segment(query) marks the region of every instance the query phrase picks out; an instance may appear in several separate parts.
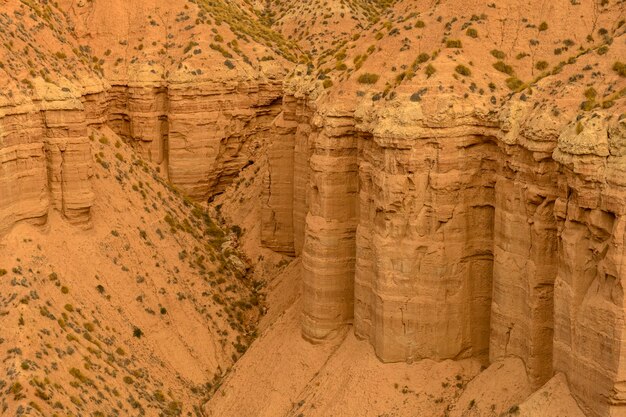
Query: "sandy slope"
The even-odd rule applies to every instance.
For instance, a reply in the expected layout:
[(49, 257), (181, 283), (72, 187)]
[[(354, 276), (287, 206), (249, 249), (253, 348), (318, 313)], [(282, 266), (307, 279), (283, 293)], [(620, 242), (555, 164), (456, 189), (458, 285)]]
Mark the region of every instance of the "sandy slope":
[(96, 197), (92, 223), (81, 227), (71, 226), (53, 211), (44, 227), (21, 223), (2, 239), (0, 254), (0, 349), (4, 352), (0, 372), (0, 415), (16, 415), (21, 410), (30, 410), (37, 415), (129, 415), (192, 412), (217, 378), (244, 350), (253, 337), (256, 320), (260, 317), (261, 299), (247, 278), (245, 257), (238, 251), (236, 235), (213, 222), (202, 208), (187, 201), (160, 179), (155, 171), (131, 152), (111, 130), (92, 131), (93, 183)]

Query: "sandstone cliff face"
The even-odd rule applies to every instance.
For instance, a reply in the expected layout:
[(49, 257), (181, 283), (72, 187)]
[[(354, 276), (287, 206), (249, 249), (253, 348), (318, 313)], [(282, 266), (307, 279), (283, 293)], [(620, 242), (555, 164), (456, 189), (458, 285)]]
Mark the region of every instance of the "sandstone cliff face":
[[(623, 291), (624, 223), (625, 117), (600, 113), (576, 119), (515, 99), (498, 112), (493, 105), (470, 105), (452, 95), (428, 96), (418, 103), (373, 105), (361, 100), (351, 109), (343, 102), (335, 106), (312, 99), (298, 105), (308, 110), (308, 116), (295, 116), (294, 103), (302, 103), (301, 93), (290, 89), (281, 116), (275, 126), (282, 136), (268, 151), (270, 165), (279, 170), (280, 181), (269, 181), (263, 227), (274, 240), (265, 243), (280, 250), (299, 253), (295, 242), (303, 237), (302, 260), (303, 282), (303, 337), (313, 341), (329, 339), (351, 322), (358, 337), (368, 339), (382, 361), (476, 357), (492, 363), (511, 355), (523, 358), (532, 388), (537, 389), (559, 371), (567, 376), (574, 394), (590, 416), (617, 416), (624, 411), (623, 338), (625, 310)], [(303, 173), (297, 145), (299, 140), (308, 149), (307, 198), (299, 197)], [(307, 204), (304, 231), (298, 230), (302, 200)], [(308, 139), (297, 139), (305, 131)]]
[(114, 86), (111, 90), (87, 95), (82, 98), (43, 104), (52, 108), (35, 111), (30, 107), (22, 110), (9, 106), (0, 121), (2, 137), (2, 170), (0, 176), (3, 191), (1, 233), (20, 220), (33, 219), (44, 222), (49, 208), (57, 209), (71, 222), (85, 222), (89, 220), (91, 203), (93, 199), (90, 182), (92, 160), (87, 130), (88, 126), (99, 126), (107, 123), (146, 159), (160, 165), (163, 176), (193, 198), (201, 200), (222, 192), (259, 150), (261, 137), (268, 132), (271, 122), (279, 111), (281, 85), (277, 82), (234, 82), (230, 84), (188, 85), (172, 88), (151, 85), (139, 87)]
[(279, 111), (281, 84), (277, 81), (245, 81), (148, 85), (134, 87), (122, 85), (113, 87), (109, 99), (109, 123), (115, 131), (131, 143), (144, 158), (160, 165), (163, 173), (171, 182), (193, 198), (201, 200), (221, 192), (248, 162), (254, 153), (258, 151), (260, 136), (266, 134)]
[[(534, 390), (560, 371), (567, 377), (576, 398), (591, 416), (618, 416), (626, 409), (624, 272), (626, 233), (626, 119), (623, 114), (626, 89), (606, 63), (624, 56), (624, 24), (617, 21), (621, 4), (584, 3), (574, 16), (572, 1), (536, 11), (531, 1), (523, 10), (530, 18), (503, 19), (516, 9), (511, 3), (490, 14), (471, 14), (485, 5), (475, 0), (459, 11), (449, 2), (402, 1), (388, 21), (375, 22), (355, 49), (342, 44), (320, 58), (317, 78), (305, 79), (303, 70), (282, 89), (282, 72), (267, 68), (286, 44), (241, 10), (245, 2), (191, 2), (182, 10), (173, 2), (158, 0), (149, 7), (122, 1), (61, 2), (62, 8), (8, 1), (17, 18), (46, 19), (30, 28), (32, 37), (5, 12), (0, 15), (2, 41), (12, 57), (4, 73), (10, 75), (0, 110), (0, 236), (21, 220), (43, 223), (54, 208), (72, 223), (89, 223), (93, 212), (91, 129), (108, 125), (144, 158), (160, 166), (160, 174), (191, 197), (202, 201), (221, 193), (245, 166), (266, 157), (260, 235), (263, 244), (280, 253), (300, 256), (304, 283), (302, 336), (313, 342), (332, 338), (352, 323), (357, 336), (369, 341), (384, 362), (477, 357), (487, 365), (513, 355), (522, 359)], [(48, 73), (43, 51), (33, 48), (36, 62), (14, 58), (37, 41), (38, 31), (48, 31), (51, 19), (72, 30), (47, 34), (53, 44), (46, 53), (57, 57)], [(553, 39), (539, 20), (554, 12), (561, 34), (582, 17), (568, 39)], [(604, 87), (589, 111), (579, 104), (590, 84)], [(253, 28), (264, 42), (249, 42), (238, 20)], [(462, 53), (452, 36), (462, 37), (467, 45), (484, 42)], [(36, 85), (19, 79), (20, 70), (36, 79)], [(386, 81), (360, 67), (385, 71)], [(360, 71), (370, 79), (355, 87)], [(516, 56), (512, 66), (499, 60)], [(570, 47), (568, 60), (556, 63)], [(217, 31), (224, 18), (230, 28)], [(171, 39), (188, 39), (186, 46)]]
[(80, 102), (74, 101), (69, 103), (53, 103), (37, 111), (31, 106), (20, 108), (5, 107), (0, 119), (0, 156), (0, 187), (2, 198), (0, 204), (0, 234), (6, 232), (12, 225), (21, 220), (30, 220), (40, 223), (45, 221), (49, 209), (54, 208), (63, 214), (65, 218), (74, 223), (88, 222), (93, 199), (93, 195), (89, 181), (92, 174), (90, 145), (87, 136), (87, 124)]
[[(282, 75), (286, 61), (269, 47), (249, 38), (237, 41), (242, 34), (229, 27), (211, 31), (206, 26), (214, 24), (207, 16), (224, 11), (204, 1), (192, 6), (160, 1), (146, 7), (125, 2), (62, 2), (54, 5), (28, 4), (13, 0), (6, 4), (7, 13), (0, 14), (3, 25), (0, 36), (6, 42), (0, 53), (3, 62), (0, 69), (9, 76), (1, 78), (0, 147), (2, 162), (0, 174), (0, 236), (22, 219), (45, 222), (49, 209), (57, 209), (71, 222), (88, 222), (93, 198), (90, 181), (92, 163), (87, 129), (108, 125), (144, 158), (159, 165), (161, 175), (194, 199), (203, 200), (220, 193), (260, 151), (261, 141), (279, 111), (282, 98)], [(228, 19), (246, 21), (251, 19), (243, 4), (227, 4)], [(22, 47), (27, 58), (31, 47), (35, 52), (36, 58), (22, 59), (16, 51)], [(270, 31), (251, 21), (251, 30)], [(174, 42), (183, 32), (189, 44)], [(21, 17), (29, 15), (31, 20), (21, 21)], [(41, 67), (41, 76), (33, 69)]]

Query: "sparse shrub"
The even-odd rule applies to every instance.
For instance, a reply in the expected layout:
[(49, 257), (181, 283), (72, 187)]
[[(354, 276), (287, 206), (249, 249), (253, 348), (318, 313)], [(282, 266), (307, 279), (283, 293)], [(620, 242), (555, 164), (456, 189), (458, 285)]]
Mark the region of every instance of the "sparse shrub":
[(612, 67), (612, 68), (618, 75), (622, 77), (626, 77), (626, 64), (619, 61), (616, 61)]
[(538, 61), (535, 65), (535, 68), (541, 71), (542, 71), (548, 68), (548, 62), (546, 61), (540, 60), (542, 61)]
[(595, 99), (597, 95), (597, 91), (592, 87), (589, 88), (584, 91), (584, 96), (589, 100), (593, 100)]
[(583, 101), (580, 106), (580, 109), (584, 111), (589, 111), (593, 109), (596, 105), (595, 101), (593, 100), (585, 100), (587, 101)]
[(133, 332), (133, 336), (137, 338), (141, 338), (143, 335), (143, 331), (139, 328), (138, 327), (134, 327)]
[(541, 31), (546, 31), (548, 28), (548, 26), (547, 22), (543, 21), (545, 22), (543, 22), (539, 25), (538, 29), (541, 33)]
[(461, 64), (460, 64), (455, 67), (455, 72), (463, 76), (470, 76), (471, 74), (471, 70), (465, 66)]
[(426, 93), (427, 92), (427, 88), (424, 88), (414, 93), (410, 96), (410, 101), (413, 102), (420, 102), (421, 100), (422, 95)]
[(466, 35), (472, 38), (476, 38), (478, 37), (478, 33), (476, 29), (472, 28), (468, 28), (466, 32)]
[(494, 49), (490, 51), (491, 55), (500, 60), (502, 60), (506, 58), (506, 54), (504, 52), (499, 50)]
[(374, 84), (378, 81), (380, 77), (378, 74), (370, 73), (363, 73), (358, 77), (357, 81), (361, 84)]
[(582, 132), (584, 127), (583, 126), (581, 122), (578, 122), (576, 126), (576, 133), (579, 134)]
[(242, 233), (242, 231), (241, 227), (237, 225), (233, 225), (231, 228), (231, 230), (237, 237), (241, 237)]
[(429, 78), (436, 73), (436, 68), (431, 64), (430, 64), (426, 66), (425, 71), (427, 78)]
[(449, 48), (462, 48), (462, 44), (461, 40), (449, 39), (446, 42), (446, 47)]
[(513, 75), (514, 71), (512, 66), (506, 64), (502, 61), (498, 61), (492, 65), (495, 69), (508, 75)]
[(509, 89), (515, 91), (519, 89), (523, 84), (521, 80), (516, 77), (510, 77), (505, 80), (506, 83)]
[(419, 64), (427, 62), (430, 58), (429, 54), (427, 53), (420, 53), (415, 61)]
[[(221, 45), (212, 43), (208, 46), (212, 49), (219, 52), (226, 58), (233, 58), (232, 54), (225, 50)], [(194, 42), (193, 42), (189, 44), (191, 45), (196, 43)], [(189, 51), (185, 50), (185, 54)], [(197, 44), (192, 46), (197, 46)]]

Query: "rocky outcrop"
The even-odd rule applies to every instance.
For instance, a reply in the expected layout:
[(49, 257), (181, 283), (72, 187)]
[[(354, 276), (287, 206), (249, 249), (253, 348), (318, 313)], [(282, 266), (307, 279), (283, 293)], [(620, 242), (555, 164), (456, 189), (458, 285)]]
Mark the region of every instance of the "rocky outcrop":
[[(241, 170), (256, 158), (273, 119), (279, 114), (282, 97), (282, 79), (290, 57), (285, 40), (255, 19), (251, 8), (227, 3), (217, 8), (205, 2), (180, 3), (161, 0), (148, 4), (119, 1), (59, 2), (54, 4), (9, 0), (0, 14), (2, 25), (0, 116), (0, 150), (2, 157), (0, 208), (0, 235), (18, 221), (28, 219), (44, 221), (49, 208), (56, 208), (73, 222), (88, 222), (91, 203), (89, 128), (107, 124), (144, 158), (158, 165), (162, 175), (192, 198), (205, 200), (224, 191)], [(221, 19), (208, 18), (221, 12)]]
[(89, 180), (92, 174), (92, 162), (85, 115), (81, 103), (75, 101), (56, 101), (26, 104), (20, 107), (8, 106), (3, 108), (0, 114), (0, 200), (0, 235), (7, 231), (12, 225), (21, 220), (28, 220), (40, 223), (45, 222), (49, 209), (54, 208), (61, 212), (66, 219), (74, 223), (82, 223), (90, 221), (90, 212), (94, 197)]
[(57, 209), (70, 221), (80, 223), (89, 221), (93, 197), (90, 181), (92, 163), (88, 127), (106, 124), (135, 148), (140, 155), (160, 166), (163, 175), (193, 198), (201, 200), (222, 192), (259, 151), (260, 143), (280, 109), (280, 84), (276, 81), (265, 82), (241, 81), (228, 84), (200, 84), (164, 86), (146, 85), (133, 87), (119, 85), (87, 93), (78, 99), (65, 97), (60, 99), (21, 107), (7, 106), (0, 120), (2, 167), (0, 178), (2, 193), (0, 235), (20, 220), (34, 220), (44, 223), (49, 209)]
[(279, 81), (234, 80), (230, 82), (180, 83), (166, 83), (162, 85), (117, 85), (112, 88), (109, 100), (109, 123), (116, 133), (128, 140), (144, 158), (160, 165), (162, 171), (172, 184), (178, 187), (191, 197), (200, 200), (222, 192), (258, 150), (261, 135), (267, 134), (272, 121), (280, 111), (281, 85)]
[(330, 110), (323, 119), (319, 117), (313, 120), (313, 127), (309, 140), (309, 145), (312, 149), (307, 196), (308, 211), (305, 219), (304, 242), (302, 256), (304, 304), (303, 325), (303, 335), (311, 340), (324, 339), (335, 333), (339, 326), (352, 322), (354, 295), (354, 274), (356, 250), (356, 244), (358, 173), (357, 168), (359, 139), (356, 133), (353, 120), (348, 113)]
[[(270, 153), (270, 165), (280, 166), (280, 181), (267, 181), (268, 206), (263, 228), (275, 232), (288, 252), (303, 233), (303, 336), (313, 342), (331, 338), (345, 325), (353, 322), (356, 335), (369, 340), (382, 361), (476, 357), (492, 363), (513, 355), (523, 359), (531, 388), (538, 389), (558, 370), (568, 376), (574, 395), (592, 416), (609, 416), (624, 408), (623, 371), (620, 356), (623, 349), (624, 311), (621, 270), (624, 262), (624, 148), (626, 120), (597, 117), (575, 121), (557, 113), (547, 113), (516, 100), (497, 114), (486, 107), (470, 107), (451, 96), (439, 96), (408, 104), (379, 106), (362, 104), (351, 110), (339, 105), (304, 104), (310, 115), (296, 118), (287, 104), (275, 128), (283, 131), (280, 141)], [(307, 171), (307, 212), (304, 231), (295, 230), (298, 219), (297, 183), (304, 171), (297, 169), (297, 136), (308, 130), (307, 146), (311, 155)], [(308, 129), (295, 125), (309, 119)], [(287, 96), (285, 103), (296, 103), (296, 98)]]
[(516, 415), (522, 417), (583, 417), (585, 416), (572, 396), (569, 389), (565, 375), (561, 373), (557, 373), (554, 377), (522, 403), (511, 407), (506, 415)]
[(269, 169), (262, 195), (263, 200), (261, 242), (267, 247), (279, 252), (300, 255), (303, 247), (305, 219), (308, 208), (307, 201), (307, 191), (309, 175), (309, 160), (312, 155), (309, 143), (312, 127), (310, 117), (313, 112), (304, 96), (287, 95), (283, 98), (282, 111), (272, 124), (271, 139), (267, 151), (267, 162)]
[(591, 415), (619, 416), (626, 407), (626, 371), (623, 360), (626, 344), (624, 336), (626, 306), (624, 302), (626, 223), (626, 190), (625, 186), (626, 155), (623, 150), (626, 136), (626, 118), (606, 123), (596, 118), (581, 121), (583, 129), (574, 123), (562, 132), (553, 157), (562, 164), (564, 173), (559, 182), (559, 197), (555, 205), (555, 216), (558, 222), (559, 249), (554, 301), (554, 367), (567, 375), (574, 395), (583, 399), (583, 410)]
[(505, 416), (508, 410), (513, 410), (531, 394), (532, 390), (527, 377), (525, 366), (523, 361), (515, 357), (510, 357), (503, 360), (495, 362), (468, 383), (467, 387), (460, 396), (450, 413), (450, 417), (468, 417)]

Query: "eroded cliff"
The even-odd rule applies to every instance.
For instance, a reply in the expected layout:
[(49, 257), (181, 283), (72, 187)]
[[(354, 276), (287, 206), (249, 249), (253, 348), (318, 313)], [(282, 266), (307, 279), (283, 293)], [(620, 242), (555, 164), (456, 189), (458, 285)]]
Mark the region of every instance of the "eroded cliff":
[[(303, 69), (288, 85), (281, 120), (290, 120), (288, 132), (280, 122), (281, 136), (268, 150), (269, 164), (294, 173), (292, 181), (270, 182), (263, 230), (269, 230), (274, 245), (287, 252), (302, 253), (303, 291), (303, 337), (313, 341), (332, 339), (351, 323), (357, 336), (369, 340), (381, 360), (389, 362), (476, 357), (489, 364), (513, 355), (523, 359), (533, 390), (539, 388), (557, 372), (563, 372), (585, 413), (596, 416), (621, 415), (625, 409), (623, 385), (624, 315), (622, 266), (624, 262), (624, 175), (625, 83), (616, 63), (625, 52), (623, 10), (618, 3), (616, 9), (588, 17), (596, 22), (609, 18), (612, 31), (600, 45), (580, 49), (550, 72), (536, 73), (532, 82), (500, 88), (496, 78), (484, 89), (473, 74), (485, 70), (490, 55), (502, 60), (506, 54), (498, 50), (469, 51), (470, 57), (458, 58), (461, 40), (448, 46), (454, 54), (427, 54), (411, 67), (403, 56), (383, 63), (377, 55), (397, 45), (410, 45), (411, 26), (404, 26), (408, 37), (371, 46), (364, 71), (358, 43), (342, 47), (355, 62), (354, 74), (319, 70), (317, 80), (340, 79), (340, 87), (328, 89)], [(378, 66), (409, 70), (387, 81), (372, 72)], [(497, 71), (522, 74), (527, 71), (521, 63), (507, 69), (501, 60), (493, 65)], [(490, 17), (476, 15), (480, 33), (495, 29)], [(394, 22), (407, 22), (406, 16), (398, 18), (400, 5), (385, 28), (392, 37)], [(434, 66), (450, 66), (454, 77), (437, 74)], [(454, 22), (448, 21), (446, 36), (455, 37)], [(436, 25), (429, 13), (419, 26)], [(473, 57), (469, 68), (455, 62)], [(585, 27), (569, 36), (585, 37)], [(447, 17), (444, 5), (432, 8)], [(302, 250), (295, 243), (303, 238)]]
[[(332, 415), (339, 406), (328, 398), (346, 398), (355, 413), (369, 402), (348, 395), (367, 375), (411, 375), (403, 388), (389, 381), (383, 401), (370, 410), (409, 413), (413, 405), (423, 413), (465, 416), (491, 412), (534, 413), (554, 392), (592, 417), (621, 416), (626, 408), (624, 271), (626, 186), (625, 20), (623, 1), (466, 3), (421, 1), (277, 4), (196, 0), (187, 2), (63, 1), (57, 3), (7, 0), (0, 15), (2, 47), (0, 107), (0, 236), (15, 245), (24, 231), (23, 252), (38, 233), (64, 234), (92, 229), (84, 247), (95, 259), (117, 262), (124, 252), (157, 259), (155, 268), (129, 258), (134, 270), (149, 269), (129, 288), (139, 291), (146, 275), (175, 286), (179, 303), (190, 300), (171, 321), (180, 329), (186, 316), (208, 331), (190, 338), (156, 336), (164, 351), (140, 350), (136, 358), (148, 370), (153, 356), (183, 376), (160, 382), (144, 368), (131, 370), (128, 404), (121, 410), (157, 408), (163, 412), (201, 411), (198, 405), (179, 407), (178, 400), (202, 401), (219, 387), (223, 373), (249, 346), (263, 311), (256, 293), (266, 279), (290, 295), (270, 308), (266, 337), (240, 367), (265, 376), (259, 388), (236, 372), (204, 411), (266, 415)], [(138, 235), (153, 252), (124, 244), (108, 255), (109, 233), (146, 223), (143, 211), (157, 231)], [(116, 294), (116, 325), (154, 310), (130, 307), (134, 297)], [(241, 226), (225, 233), (189, 198), (203, 203), (218, 198), (212, 213)], [(103, 192), (128, 193), (129, 179), (134, 193), (130, 206), (103, 203)], [(157, 287), (150, 297), (142, 293), (133, 301), (178, 306)], [(101, 361), (97, 364), (114, 376), (129, 369), (123, 360)], [(413, 384), (429, 394), (393, 409)], [(4, 406), (17, 411), (26, 401), (11, 386)], [(95, 411), (96, 401), (81, 397), (67, 409)], [(228, 391), (255, 389), (261, 399), (227, 397)], [(26, 381), (16, 368), (18, 353), (11, 352), (9, 372), (15, 381)], [(159, 204), (179, 203), (180, 224)], [(300, 366), (297, 379), (284, 384), (295, 361)], [(293, 338), (299, 325), (305, 341), (289, 342), (280, 331)], [(299, 39), (306, 53), (273, 30)], [(76, 261), (99, 280), (101, 276), (82, 258)], [(107, 230), (107, 210), (114, 211), (115, 229)], [(167, 352), (186, 351), (182, 361), (171, 361)], [(429, 385), (423, 376), (432, 371), (442, 378)], [(370, 344), (377, 357), (390, 367), (368, 359)], [(36, 266), (27, 284), (41, 282)], [(55, 405), (43, 391), (46, 412)], [(153, 317), (143, 318), (147, 326), (160, 327)], [(337, 380), (342, 374), (359, 375), (355, 380)], [(10, 295), (5, 304), (18, 305), (17, 295)], [(301, 64), (287, 76), (298, 53)], [(103, 342), (121, 336), (102, 332)], [(266, 375), (265, 359), (277, 369)], [(132, 217), (119, 215), (136, 204)], [(252, 261), (238, 251), (243, 229), (242, 246)], [(324, 28), (314, 26), (319, 19), (332, 24)], [(165, 403), (161, 387), (172, 389)], [(44, 251), (61, 256), (53, 244)], [(192, 281), (177, 282), (180, 271)], [(106, 281), (121, 287), (123, 282), (109, 277)], [(191, 235), (180, 241), (177, 229)], [(204, 350), (203, 337), (215, 343)], [(299, 363), (302, 350), (311, 360)], [(372, 388), (359, 395), (377, 396)]]

